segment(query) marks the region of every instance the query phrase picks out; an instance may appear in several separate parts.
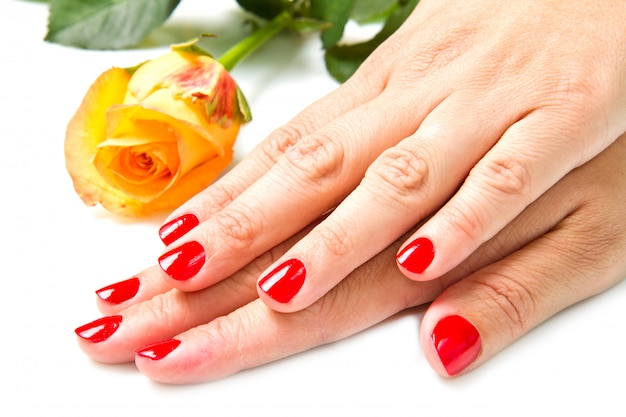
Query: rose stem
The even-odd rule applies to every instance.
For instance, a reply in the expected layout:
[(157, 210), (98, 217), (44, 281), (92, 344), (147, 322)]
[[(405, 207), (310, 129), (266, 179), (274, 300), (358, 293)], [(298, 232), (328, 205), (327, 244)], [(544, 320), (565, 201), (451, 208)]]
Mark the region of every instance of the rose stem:
[(278, 15), (273, 19), (252, 33), (237, 44), (225, 52), (218, 60), (225, 68), (228, 71), (232, 70), (237, 63), (255, 50), (268, 40), (283, 30), (288, 25), (292, 18), (292, 13), (285, 11)]

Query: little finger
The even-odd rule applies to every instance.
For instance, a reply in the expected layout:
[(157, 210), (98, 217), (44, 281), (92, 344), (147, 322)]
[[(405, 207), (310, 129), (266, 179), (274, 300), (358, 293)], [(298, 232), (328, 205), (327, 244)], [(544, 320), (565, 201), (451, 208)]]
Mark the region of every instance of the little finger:
[[(626, 135), (590, 163), (574, 171), (531, 206), (535, 218), (540, 221), (552, 215), (552, 209), (543, 217), (536, 216), (551, 206), (558, 211), (565, 207), (571, 207), (570, 212), (547, 233), (503, 259), (480, 269), (449, 287), (435, 299), (425, 315), (420, 332), (422, 345), (429, 362), (441, 375), (455, 375), (476, 368), (507, 346), (556, 313), (579, 301), (605, 290), (626, 277), (626, 259), (622, 250), (626, 245), (626, 225), (623, 220), (626, 201), (626, 183), (623, 168), (623, 159), (626, 154)], [(523, 224), (527, 215), (526, 210), (519, 219)], [(512, 230), (520, 229), (515, 225)]]
[[(546, 112), (529, 115), (509, 128), (489, 152), (473, 167), (463, 185), (449, 201), (409, 238), (400, 250), (397, 259), (400, 268), (407, 277), (417, 280), (428, 280), (441, 276), (458, 264), (483, 243), (493, 236), (547, 190), (573, 169), (590, 159), (602, 150), (600, 143), (607, 147), (614, 139), (604, 138), (596, 131), (585, 130), (569, 131), (556, 124), (554, 116)], [(581, 148), (573, 144), (592, 142), (596, 144)], [(583, 156), (579, 155), (579, 148), (583, 150)], [(596, 141), (586, 140), (597, 137)]]

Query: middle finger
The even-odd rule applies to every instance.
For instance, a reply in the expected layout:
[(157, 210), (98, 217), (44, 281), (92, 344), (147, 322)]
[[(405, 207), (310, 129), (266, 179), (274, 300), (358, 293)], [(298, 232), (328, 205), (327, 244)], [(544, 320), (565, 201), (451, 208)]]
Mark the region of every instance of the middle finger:
[(311, 304), (333, 287), (353, 270), (390, 244), (414, 225), (441, 206), (455, 190), (472, 166), (502, 134), (506, 126), (518, 117), (518, 108), (503, 109), (496, 115), (467, 110), (467, 102), (473, 102), (478, 109), (490, 101), (489, 95), (476, 100), (474, 91), (460, 90), (451, 94), (428, 115), (415, 133), (382, 153), (369, 168), (359, 186), (318, 226), (268, 269), (259, 281), (260, 297), (273, 309), (285, 312), (297, 311)]

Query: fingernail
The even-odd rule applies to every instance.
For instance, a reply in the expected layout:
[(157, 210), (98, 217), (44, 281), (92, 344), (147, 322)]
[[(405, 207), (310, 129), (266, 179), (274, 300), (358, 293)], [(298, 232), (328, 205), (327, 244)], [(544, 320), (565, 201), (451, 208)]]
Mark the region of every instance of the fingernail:
[(113, 335), (118, 328), (122, 320), (122, 316), (118, 315), (113, 316), (109, 316), (98, 319), (75, 329), (75, 333), (80, 337), (93, 343), (97, 343), (105, 341), (112, 335)]
[(171, 339), (164, 341), (155, 343), (144, 347), (139, 349), (135, 352), (137, 355), (154, 360), (159, 360), (165, 357), (174, 350), (180, 345), (181, 341), (177, 339)]
[(447, 373), (452, 376), (461, 372), (477, 358), (481, 350), (482, 345), (480, 336), (477, 329), (468, 321), (462, 317), (454, 315), (441, 319), (434, 328), (431, 338), (437, 351), (439, 357)]
[(104, 301), (113, 304), (119, 304), (132, 298), (138, 293), (140, 282), (136, 276), (127, 280), (116, 283), (102, 288), (96, 291), (97, 296)]
[(306, 274), (306, 270), (304, 265), (299, 259), (290, 259), (277, 267), (259, 281), (259, 287), (271, 298), (281, 303), (287, 303), (296, 295), (301, 288), (305, 280)]
[(165, 245), (169, 245), (184, 235), (199, 224), (198, 218), (192, 214), (185, 214), (166, 223), (159, 230), (159, 237)]
[(420, 237), (408, 244), (397, 256), (398, 263), (405, 269), (413, 273), (422, 273), (431, 263), (435, 255), (434, 247), (431, 241), (427, 238)]
[(162, 269), (172, 278), (179, 281), (185, 281), (195, 276), (204, 264), (205, 260), (205, 254), (204, 249), (201, 244), (195, 241), (190, 241), (162, 255), (158, 261)]

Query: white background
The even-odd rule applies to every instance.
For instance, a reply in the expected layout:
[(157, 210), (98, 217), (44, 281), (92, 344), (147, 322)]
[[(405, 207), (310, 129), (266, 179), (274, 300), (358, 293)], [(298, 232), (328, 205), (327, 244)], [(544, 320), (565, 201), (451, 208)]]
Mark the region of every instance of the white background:
[[(242, 35), (238, 26), (243, 18), (235, 1), (184, 0), (171, 19), (139, 49), (116, 52), (90, 52), (45, 43), (47, 8), (42, 4), (3, 0), (0, 15), (0, 220), (1, 253), (0, 352), (0, 414), (4, 416), (97, 416), (101, 415), (138, 416), (296, 416), (513, 415), (624, 415), (624, 375), (626, 371), (626, 283), (562, 312), (469, 375), (452, 380), (441, 379), (428, 366), (418, 344), (418, 327), (424, 309), (416, 308), (349, 339), (211, 383), (178, 387), (153, 383), (138, 372), (133, 365), (109, 366), (94, 363), (78, 350), (73, 329), (98, 317), (93, 290), (124, 279), (154, 263), (162, 248), (156, 232), (164, 217), (141, 221), (119, 219), (98, 208), (85, 208), (75, 194), (64, 166), (63, 147), (65, 127), (91, 82), (109, 66), (130, 66), (163, 53), (168, 44), (190, 38), (206, 31), (221, 35), (212, 45), (217, 56)], [(238, 160), (263, 137), (313, 100), (337, 86), (325, 72), (318, 40), (285, 36), (271, 43), (232, 72), (248, 97), (255, 119), (238, 138), (236, 156)]]

